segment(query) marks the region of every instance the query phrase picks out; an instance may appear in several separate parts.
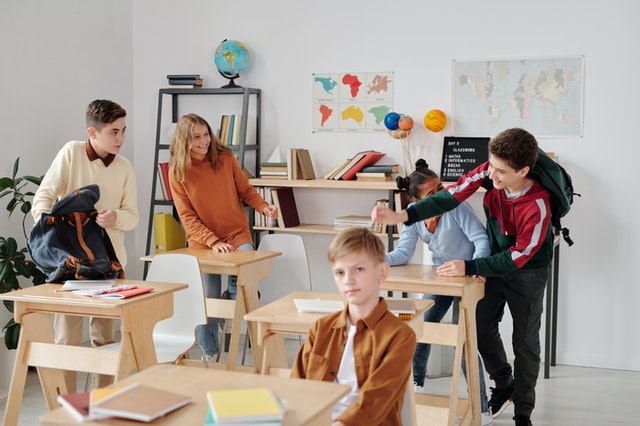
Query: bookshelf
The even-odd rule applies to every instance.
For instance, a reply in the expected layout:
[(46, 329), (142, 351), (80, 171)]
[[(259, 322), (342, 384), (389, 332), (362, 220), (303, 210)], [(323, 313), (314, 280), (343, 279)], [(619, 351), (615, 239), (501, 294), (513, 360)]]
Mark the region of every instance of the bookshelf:
[[(236, 98), (240, 105), (235, 107), (236, 111), (230, 111), (240, 114), (241, 120), (239, 128), (240, 134), (238, 145), (228, 145), (236, 154), (240, 166), (244, 168), (248, 166), (252, 169), (254, 174), (258, 174), (260, 161), (260, 131), (261, 89), (239, 87), (226, 89), (212, 88), (165, 88), (159, 89), (158, 98), (156, 133), (154, 151), (153, 174), (145, 255), (151, 254), (154, 250), (153, 239), (153, 228), (154, 214), (157, 208), (164, 206), (173, 207), (173, 201), (157, 198), (156, 192), (160, 183), (156, 164), (160, 163), (160, 153), (164, 151), (168, 153), (170, 145), (163, 138), (167, 122), (176, 123), (181, 115), (192, 112), (201, 115), (207, 120), (214, 131), (219, 124), (220, 115), (213, 117), (202, 112), (209, 110), (213, 106), (218, 107), (222, 106), (226, 108), (230, 97)], [(256, 125), (250, 124), (249, 128), (255, 136), (253, 143), (248, 143), (250, 139), (246, 132), (248, 116), (254, 121)], [(248, 151), (255, 151), (255, 163), (250, 165), (246, 155)], [(186, 108), (187, 99), (194, 100)], [(169, 114), (165, 111), (165, 103), (168, 104)], [(178, 218), (174, 208), (172, 213)], [(211, 96), (218, 97), (212, 100)]]
[[(385, 181), (377, 182), (350, 180), (345, 181), (341, 180), (320, 179), (304, 180), (286, 180), (278, 179), (258, 178), (249, 180), (254, 187), (290, 187), (296, 190), (308, 190), (321, 189), (353, 191), (369, 190), (373, 193), (378, 192), (385, 192), (385, 196), (389, 199), (390, 208), (395, 209), (395, 192), (397, 192), (397, 184), (393, 181)], [(254, 235), (261, 231), (293, 233), (324, 234), (337, 234), (341, 231), (334, 229), (333, 221), (333, 217), (327, 219), (327, 224), (314, 224), (302, 223), (298, 226), (285, 228), (275, 227), (271, 227), (253, 226)], [(380, 236), (388, 238), (388, 245), (390, 251), (394, 244), (394, 240), (400, 236), (393, 232), (394, 227), (387, 227), (388, 231)], [(375, 194), (372, 198), (371, 209), (375, 198)], [(297, 209), (304, 208), (300, 204)]]

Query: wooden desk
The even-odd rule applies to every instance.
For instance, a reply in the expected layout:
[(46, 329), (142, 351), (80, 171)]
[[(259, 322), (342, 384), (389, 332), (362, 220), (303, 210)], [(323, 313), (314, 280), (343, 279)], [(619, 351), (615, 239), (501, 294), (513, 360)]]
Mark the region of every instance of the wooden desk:
[[(140, 371), (157, 363), (152, 333), (157, 322), (173, 315), (173, 293), (188, 286), (184, 284), (162, 283), (144, 281), (124, 280), (128, 284), (155, 287), (153, 292), (122, 300), (99, 299), (57, 291), (62, 284), (43, 284), (0, 295), (0, 299), (14, 301), (14, 320), (22, 325), (3, 424), (8, 426), (17, 424), (28, 366), (36, 366), (47, 404), (50, 409), (57, 407), (56, 397), (58, 393), (67, 393), (62, 370), (80, 371), (114, 375), (116, 381), (125, 377), (133, 370)], [(102, 317), (121, 320), (121, 343), (119, 352), (96, 348), (59, 345), (54, 344), (51, 322), (53, 314)]]
[[(210, 249), (185, 248), (166, 252), (192, 255), (198, 258), (200, 268), (203, 273), (231, 275), (237, 275), (237, 293), (235, 301), (212, 299), (207, 299), (207, 310), (211, 317), (218, 317), (217, 306), (232, 304), (233, 314), (233, 322), (226, 366), (226, 370), (234, 370), (239, 368), (236, 364), (240, 338), (242, 321), (245, 314), (259, 307), (258, 290), (259, 281), (271, 275), (271, 259), (282, 254), (278, 252), (254, 251), (236, 251), (228, 253), (217, 253)], [(255, 367), (259, 372), (262, 358), (262, 348), (252, 343), (252, 350)], [(251, 342), (255, 342), (255, 331), (252, 324), (247, 324), (247, 329)], [(154, 254), (141, 257), (142, 261), (152, 261)]]
[[(316, 320), (327, 314), (323, 313), (297, 312), (293, 299), (305, 299), (344, 300), (340, 294), (336, 293), (311, 292), (306, 291), (296, 291), (271, 303), (261, 307), (245, 315), (245, 320), (257, 323), (257, 342), (264, 346), (262, 374), (268, 374), (269, 367), (281, 367), (287, 364), (287, 359), (278, 358), (282, 351), (273, 354), (266, 344), (271, 338), (277, 335), (294, 334), (301, 334), (306, 335), (309, 329)], [(419, 339), (423, 332), (423, 318), (425, 311), (433, 305), (433, 300), (414, 299), (416, 306), (416, 315), (408, 322)]]
[[(435, 265), (410, 264), (391, 267), (389, 276), (381, 286), (383, 290), (452, 296), (461, 297), (459, 308), (460, 312), (458, 324), (425, 323), (425, 332), (419, 342), (438, 344), (444, 342), (456, 348), (456, 355), (454, 359), (451, 392), (449, 396), (440, 396), (424, 394), (415, 394), (420, 423), (433, 425), (440, 424), (455, 425), (457, 415), (462, 417), (461, 425), (481, 425), (481, 411), (479, 391), (479, 375), (475, 309), (478, 301), (484, 297), (484, 285), (479, 279), (471, 277), (442, 277), (437, 274)], [(461, 369), (461, 347), (464, 347), (467, 373), (468, 400), (458, 398), (458, 388)], [(420, 405), (425, 406), (423, 411)]]
[[(326, 382), (312, 381), (221, 370), (163, 364), (159, 364), (123, 380), (120, 385), (138, 383), (170, 390), (192, 397), (191, 403), (153, 422), (154, 425), (203, 425), (208, 407), (205, 393), (210, 390), (225, 389), (234, 389), (265, 386), (273, 389), (279, 397), (287, 401), (287, 408), (283, 422), (283, 426), (325, 426), (331, 424), (331, 412), (333, 405), (349, 392), (349, 386)], [(81, 425), (63, 408), (61, 407), (39, 418), (42, 423), (48, 425)], [(114, 419), (97, 422), (81, 423), (85, 425), (95, 425), (114, 424), (126, 426), (139, 426), (141, 422)]]

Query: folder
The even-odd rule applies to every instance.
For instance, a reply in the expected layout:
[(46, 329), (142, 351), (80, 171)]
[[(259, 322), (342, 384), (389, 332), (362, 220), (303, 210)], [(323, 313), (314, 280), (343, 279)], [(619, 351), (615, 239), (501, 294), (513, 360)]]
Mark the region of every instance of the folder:
[(155, 253), (160, 253), (186, 247), (186, 240), (185, 233), (181, 226), (174, 217), (170, 214), (156, 213), (154, 218)]

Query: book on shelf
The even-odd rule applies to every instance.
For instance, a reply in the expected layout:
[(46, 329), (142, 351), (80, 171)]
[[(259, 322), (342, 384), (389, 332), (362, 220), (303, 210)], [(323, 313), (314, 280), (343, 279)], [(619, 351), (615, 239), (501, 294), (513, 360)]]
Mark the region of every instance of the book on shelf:
[(300, 167), (298, 163), (298, 158), (296, 154), (295, 149), (287, 149), (287, 155), (288, 179), (292, 180), (296, 180), (300, 178), (301, 172)]
[(175, 79), (181, 79), (179, 80), (188, 79), (196, 79), (201, 78), (201, 74), (170, 74), (166, 76), (168, 80)]
[(344, 302), (340, 300), (331, 300), (315, 298), (316, 299), (306, 299), (294, 298), (294, 304), (298, 312), (327, 313), (331, 313), (335, 312), (340, 311), (344, 308)]
[(367, 151), (363, 151), (355, 154), (352, 158), (348, 159), (341, 168), (334, 173), (331, 178), (335, 180), (341, 179), (341, 177), (359, 161), (363, 158)]
[(194, 77), (190, 77), (192, 78), (169, 78), (168, 81), (170, 85), (197, 85), (202, 86), (203, 82), (202, 78)]
[(146, 422), (150, 422), (190, 403), (192, 398), (177, 393), (136, 383), (121, 389), (97, 402), (94, 407), (94, 413), (107, 415)]
[(292, 187), (279, 187), (277, 188), (271, 188), (271, 193), (273, 204), (277, 207), (278, 213), (278, 226), (281, 228), (285, 228), (299, 226), (300, 224), (297, 208)]
[(345, 159), (324, 176), (324, 179), (333, 179), (333, 176), (344, 167), (345, 167), (347, 163), (349, 163), (351, 159)]
[(186, 238), (185, 231), (172, 214), (164, 213), (156, 213), (154, 216), (154, 229), (155, 251), (157, 253), (161, 253), (177, 249), (186, 247)]
[[(387, 231), (387, 225), (379, 222), (374, 222), (372, 228), (374, 232), (379, 233), (386, 233)], [(379, 199), (377, 200), (376, 201), (375, 206), (381, 206), (388, 207), (390, 202), (386, 199)]]
[(233, 128), (231, 137), (229, 143), (231, 145), (239, 145), (240, 143), (240, 129), (242, 121), (242, 116), (240, 115), (235, 114), (234, 113), (232, 123), (233, 121)]
[(173, 84), (169, 84), (168, 86), (169, 88), (180, 89), (196, 89), (204, 87), (201, 85), (193, 85)]
[(295, 148), (295, 152), (300, 173), (300, 179), (310, 180), (316, 178), (315, 173), (311, 159), (309, 151), (306, 149)]
[(232, 114), (228, 116), (229, 118), (229, 125), (228, 134), (224, 142), (224, 144), (228, 145), (232, 145), (233, 135), (235, 128), (236, 114)]
[(345, 216), (338, 216), (334, 218), (334, 229), (339, 230), (345, 229), (351, 227), (363, 227), (372, 228), (373, 224), (370, 216), (347, 215)]
[(362, 157), (356, 162), (345, 167), (345, 171), (340, 173), (338, 177), (333, 179), (351, 180), (356, 178), (356, 173), (358, 173), (363, 167), (375, 164), (378, 161), (386, 155), (384, 153), (373, 150), (370, 150), (363, 153)]
[(85, 392), (74, 393), (57, 396), (57, 402), (63, 407), (79, 422), (86, 422), (105, 419), (110, 417), (109, 415), (93, 414), (90, 412), (91, 400), (91, 394), (90, 390)]
[(356, 174), (356, 180), (361, 181), (371, 181), (376, 182), (393, 181), (392, 173), (364, 172), (360, 172)]
[(161, 162), (157, 164), (158, 171), (158, 175), (160, 179), (160, 185), (163, 193), (164, 199), (169, 201), (173, 200), (169, 180), (169, 162)]
[(411, 298), (407, 298), (400, 299), (396, 298), (394, 299), (385, 299), (387, 305), (387, 309), (395, 315), (401, 319), (406, 321), (412, 319), (416, 312), (415, 304)]
[[(262, 213), (254, 209), (255, 217), (255, 221), (254, 219), (255, 226), (266, 227), (278, 227), (277, 219), (266, 216), (261, 214)], [(269, 205), (273, 205), (274, 203), (272, 198), (271, 189), (270, 187), (257, 187), (256, 189), (260, 195)]]
[(276, 425), (284, 419), (285, 407), (272, 389), (265, 387), (258, 387), (252, 388), (217, 390), (211, 390), (206, 393), (209, 408), (211, 411), (215, 425), (251, 424), (257, 422), (269, 422), (274, 421)]
[(399, 164), (375, 164), (370, 166), (366, 166), (362, 168), (361, 172), (370, 173), (399, 173)]
[(288, 172), (287, 163), (285, 162), (271, 163), (268, 162), (260, 164), (260, 175), (269, 174), (269, 175), (273, 174), (280, 175), (284, 174), (286, 176)]

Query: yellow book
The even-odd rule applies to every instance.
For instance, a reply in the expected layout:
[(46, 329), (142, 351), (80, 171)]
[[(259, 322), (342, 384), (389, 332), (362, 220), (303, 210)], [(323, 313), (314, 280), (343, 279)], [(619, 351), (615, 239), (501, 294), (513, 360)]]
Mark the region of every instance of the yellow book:
[(284, 408), (276, 394), (269, 388), (250, 388), (227, 390), (213, 390), (207, 392), (207, 398), (209, 406), (214, 418), (215, 424), (231, 424), (240, 422), (261, 421), (281, 421), (284, 416)]
[(171, 214), (166, 214), (158, 213), (154, 215), (155, 253), (161, 253), (175, 249), (184, 248), (186, 245), (186, 240), (185, 233), (181, 226)]

